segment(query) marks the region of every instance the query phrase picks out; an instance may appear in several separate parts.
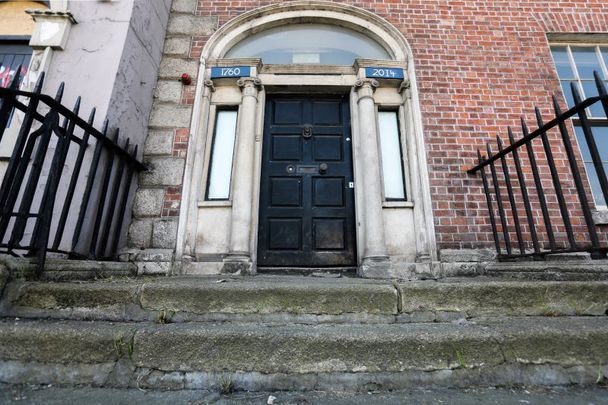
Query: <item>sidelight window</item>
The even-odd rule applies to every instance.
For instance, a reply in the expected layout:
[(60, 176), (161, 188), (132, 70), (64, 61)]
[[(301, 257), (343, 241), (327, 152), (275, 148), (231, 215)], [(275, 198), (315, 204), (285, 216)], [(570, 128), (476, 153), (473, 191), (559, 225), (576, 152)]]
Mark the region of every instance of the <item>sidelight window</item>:
[(209, 200), (229, 200), (230, 194), (234, 149), (236, 136), (237, 118), (237, 110), (219, 110), (216, 115), (215, 126), (210, 161), (206, 199)]
[(378, 114), (378, 123), (380, 147), (382, 166), (384, 197), (386, 201), (395, 200), (406, 200), (403, 159), (400, 137), (398, 114), (397, 111), (380, 111)]

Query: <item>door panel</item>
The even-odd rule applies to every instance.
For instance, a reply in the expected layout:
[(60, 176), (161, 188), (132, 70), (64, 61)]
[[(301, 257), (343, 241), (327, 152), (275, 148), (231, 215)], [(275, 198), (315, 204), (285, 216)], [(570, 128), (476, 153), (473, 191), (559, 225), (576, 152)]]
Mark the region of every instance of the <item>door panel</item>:
[(262, 266), (305, 267), (355, 266), (356, 262), (355, 246), (354, 191), (350, 185), (353, 180), (348, 103), (345, 97), (277, 97), (268, 98), (266, 110), (260, 201), (258, 247), (258, 264)]

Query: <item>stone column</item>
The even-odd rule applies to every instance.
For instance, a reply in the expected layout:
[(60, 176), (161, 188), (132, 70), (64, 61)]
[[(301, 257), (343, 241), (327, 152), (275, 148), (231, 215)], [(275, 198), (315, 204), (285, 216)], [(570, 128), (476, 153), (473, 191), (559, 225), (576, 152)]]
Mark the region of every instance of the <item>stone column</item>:
[(234, 158), (235, 162), (234, 167), (232, 190), (232, 209), (230, 243), (230, 252), (224, 260), (222, 272), (227, 273), (254, 273), (251, 259), (250, 242), (252, 218), (254, 169), (255, 132), (256, 125), (257, 97), (262, 84), (258, 78), (241, 78), (236, 83), (242, 90), (242, 97), (237, 138)]
[(389, 276), (390, 268), (390, 263), (386, 248), (384, 230), (384, 223), (382, 211), (382, 195), (376, 113), (373, 95), (375, 90), (379, 85), (377, 81), (372, 79), (358, 79), (355, 85), (355, 89), (358, 97), (357, 101), (359, 126), (359, 135), (360, 155), (357, 163), (362, 169), (361, 184), (357, 185), (359, 193), (363, 195), (364, 208), (361, 210), (364, 223), (364, 239), (362, 263), (359, 269), (359, 275), (368, 278), (385, 278)]

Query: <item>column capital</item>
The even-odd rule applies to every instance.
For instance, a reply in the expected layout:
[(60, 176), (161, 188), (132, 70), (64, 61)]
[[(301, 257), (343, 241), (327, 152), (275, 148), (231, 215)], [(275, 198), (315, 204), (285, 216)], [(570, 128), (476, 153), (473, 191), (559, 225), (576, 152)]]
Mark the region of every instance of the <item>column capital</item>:
[(215, 93), (215, 86), (212, 79), (206, 79), (205, 80), (203, 83), (204, 88), (203, 95), (204, 96), (208, 96), (209, 93)]
[(411, 97), (411, 83), (409, 79), (405, 79), (400, 85), (399, 87), (399, 91), (405, 99), (410, 99)]
[(358, 78), (355, 83), (354, 87), (360, 99), (367, 98), (367, 97), (372, 98), (376, 88), (379, 87), (379, 83), (377, 80), (368, 78), (362, 79)]
[(248, 77), (237, 80), (236, 84), (240, 87), (244, 96), (248, 96), (257, 97), (258, 91), (262, 90), (263, 87), (260, 78)]

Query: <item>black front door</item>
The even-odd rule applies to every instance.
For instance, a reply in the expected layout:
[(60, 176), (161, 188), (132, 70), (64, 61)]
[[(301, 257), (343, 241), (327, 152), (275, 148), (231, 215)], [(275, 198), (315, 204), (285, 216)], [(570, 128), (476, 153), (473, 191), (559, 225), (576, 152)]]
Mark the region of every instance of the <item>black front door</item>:
[(275, 97), (268, 98), (266, 105), (260, 202), (258, 246), (258, 266), (303, 267), (356, 266), (355, 244), (354, 197), (349, 108), (346, 97)]

